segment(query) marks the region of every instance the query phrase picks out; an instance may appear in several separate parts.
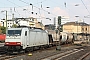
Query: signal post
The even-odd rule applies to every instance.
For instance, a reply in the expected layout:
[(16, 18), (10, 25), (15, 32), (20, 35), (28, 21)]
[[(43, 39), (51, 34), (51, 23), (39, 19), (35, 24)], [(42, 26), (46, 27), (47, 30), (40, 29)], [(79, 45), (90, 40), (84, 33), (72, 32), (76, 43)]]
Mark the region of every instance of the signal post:
[[(56, 50), (60, 50), (59, 51), (61, 50), (60, 41), (60, 37), (61, 25), (61, 16), (58, 16), (58, 18), (56, 18), (56, 30), (55, 28), (56, 34)], [(59, 32), (59, 44), (57, 40), (57, 35)]]

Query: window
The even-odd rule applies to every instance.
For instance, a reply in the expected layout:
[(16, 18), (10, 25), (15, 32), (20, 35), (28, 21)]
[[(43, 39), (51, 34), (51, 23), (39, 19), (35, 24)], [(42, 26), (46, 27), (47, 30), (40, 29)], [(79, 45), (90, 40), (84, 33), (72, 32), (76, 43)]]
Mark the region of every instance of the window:
[(84, 31), (84, 28), (82, 28), (82, 31)]
[(87, 27), (86, 30), (87, 32)]
[(8, 31), (7, 35), (10, 36), (14, 35), (17, 36), (17, 35), (20, 36), (21, 34), (21, 30), (8, 30)]
[(25, 31), (25, 36), (27, 36), (27, 31)]

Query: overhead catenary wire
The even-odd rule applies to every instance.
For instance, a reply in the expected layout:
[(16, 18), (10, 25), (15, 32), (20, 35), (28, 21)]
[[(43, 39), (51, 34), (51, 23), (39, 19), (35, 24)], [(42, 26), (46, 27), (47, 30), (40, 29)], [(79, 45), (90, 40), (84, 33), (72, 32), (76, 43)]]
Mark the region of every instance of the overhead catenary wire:
[[(66, 1), (62, 4), (64, 4), (65, 9), (66, 9), (72, 13), (72, 14), (76, 14), (75, 13), (73, 10), (69, 10), (71, 9), (67, 7), (69, 6), (66, 5), (68, 5)], [(50, 1), (57, 4), (61, 4), (59, 2), (55, 2), (52, 0)], [(62, 7), (63, 5), (59, 5), (59, 7)]]
[[(20, 17), (20, 14), (16, 9), (14, 6), (14, 12), (17, 12), (19, 15)], [(13, 4), (18, 6), (19, 8), (20, 6), (8, 0), (6, 0)]]
[[(34, 7), (39, 9), (39, 11), (42, 10), (48, 13), (49, 13), (49, 12), (45, 10), (42, 8), (40, 8), (36, 6), (33, 5), (35, 4), (32, 4), (33, 6)], [(18, 0), (26, 4), (30, 4), (26, 2), (24, 2), (26, 1)], [(56, 17), (57, 15), (54, 14), (50, 12), (51, 16), (52, 15)], [(66, 5), (65, 8), (67, 8), (68, 9)], [(52, 1), (51, 0), (51, 2), (52, 2)], [(54, 3), (55, 3), (55, 2), (54, 1)], [(72, 11), (72, 10), (71, 9), (71, 11)]]
[[(10, 0), (6, 0), (9, 2), (19, 7), (23, 7), (18, 5), (15, 3), (10, 1)], [(24, 1), (20, 0), (18, 0), (26, 4), (29, 4), (26, 6), (30, 5), (30, 4)], [(20, 15), (21, 14), (17, 11), (16, 11), (16, 7), (14, 7), (14, 12), (16, 12)], [(42, 0), (44, 1), (41, 1), (35, 4), (37, 4), (45, 1), (47, 0)], [(42, 10), (42, 8), (39, 8), (35, 6), (32, 6), (39, 9), (40, 10)], [(47, 12), (49, 11), (47, 11), (43, 9), (43, 11)], [(11, 8), (11, 7), (10, 6), (10, 8)], [(36, 14), (37, 16), (37, 13)]]
[(34, 6), (36, 4), (42, 3), (40, 2), (45, 2), (47, 0), (45, 0), (35, 3), (34, 2)]
[[(33, 5), (41, 3), (41, 2), (45, 2), (47, 0), (45, 0), (38, 2), (33, 4)], [(26, 1), (18, 0), (24, 3), (28, 4), (30, 3), (24, 2)]]
[[(35, 7), (35, 4), (39, 4), (39, 3), (47, 1), (47, 0), (44, 1), (45, 0), (40, 1), (36, 3), (33, 4), (34, 7), (39, 9), (40, 10), (44, 10), (42, 11), (49, 12), (45, 10), (45, 9), (37, 7), (36, 5)], [(23, 7), (24, 6), (19, 6), (19, 5), (15, 3), (10, 0), (6, 0), (8, 1), (15, 5), (19, 7)], [(18, 0), (20, 1), (28, 5), (25, 6), (27, 6), (31, 4), (28, 2), (23, 1), (25, 0)], [(73, 11), (68, 9), (67, 5), (66, 4), (66, 8), (72, 13), (75, 13)], [(54, 14), (50, 12), (50, 14), (51, 14), (55, 16), (58, 16)], [(55, 3), (57, 2), (53, 2), (53, 0), (51, 2)], [(68, 4), (66, 2), (64, 3)], [(58, 1), (57, 3), (59, 4)], [(16, 11), (16, 6), (15, 9)], [(83, 0), (81, 0), (81, 1), (82, 1)], [(86, 8), (87, 10), (87, 7)], [(88, 11), (89, 11), (89, 10), (88, 9)], [(29, 11), (29, 13), (30, 13), (30, 12)], [(20, 16), (20, 13), (19, 14)]]
[[(74, 14), (76, 13), (72, 11), (74, 10), (70, 10), (70, 8), (68, 8), (67, 3), (68, 2), (64, 2), (65, 9), (67, 9), (73, 14)], [(90, 15), (90, 12), (86, 6), (82, 0), (83, 5), (84, 4), (85, 8), (88, 12)], [(56, 1), (51, 0), (51, 2), (58, 4), (60, 3), (58, 2), (54, 2)], [(59, 5), (60, 7), (64, 5)], [(50, 1), (50, 0), (49, 0), (49, 1)]]
[[(6, 0), (9, 2), (19, 7), (22, 7), (14, 3), (9, 0)], [(19, 15), (20, 17), (20, 14), (16, 9), (14, 6), (14, 12), (17, 12)]]
[[(32, 3), (33, 6), (34, 7), (40, 10), (42, 10), (48, 13), (49, 12), (45, 10), (36, 6), (35, 7)], [(30, 3), (28, 3), (24, 1), (20, 0), (18, 0), (26, 4), (32, 4)], [(52, 13), (49, 13), (55, 16), (58, 16)]]
[[(6, 0), (9, 2), (17, 6), (18, 7), (14, 7), (14, 12), (18, 13), (19, 15), (20, 16), (21, 16), (20, 13), (15, 9), (19, 7), (20, 8), (21, 7), (23, 10), (23, 7), (25, 6), (20, 6), (15, 3), (9, 0)], [(24, 1), (24, 3), (25, 3), (25, 2)], [(27, 4), (27, 6), (28, 6), (28, 5)], [(11, 8), (11, 7), (10, 6), (10, 8)], [(29, 13), (30, 13), (30, 12), (29, 11)]]
[(6, 0), (9, 2), (19, 7), (22, 7), (18, 5), (15, 3), (10, 1), (10, 0)]
[[(40, 7), (34, 6), (34, 5), (42, 2), (44, 2), (44, 0), (33, 4), (33, 7), (38, 8), (39, 10), (42, 10), (46, 12), (49, 13), (50, 13), (42, 8), (39, 8)], [(13, 4), (19, 7), (22, 7), (22, 6), (20, 6), (14, 3), (15, 3), (8, 0), (10, 2)], [(30, 4), (26, 2), (21, 0), (18, 0), (26, 4), (28, 4), (27, 7)], [(53, 15), (53, 16), (58, 16), (50, 12), (51, 15)], [(52, 0), (51, 2), (53, 2)], [(16, 6), (15, 9), (16, 9)], [(46, 0), (45, 1), (46, 1)], [(54, 3), (55, 3), (55, 2)], [(20, 14), (19, 14), (20, 15)]]
[[(67, 5), (67, 2), (62, 3), (64, 4), (65, 9), (67, 9), (69, 11), (73, 14), (74, 14), (76, 13), (72, 11), (74, 10), (70, 10)], [(59, 2), (55, 2), (52, 0), (51, 1), (52, 3), (61, 4)], [(59, 7), (62, 7), (64, 5), (59, 5)]]
[[(24, 9), (22, 8), (26, 6), (20, 6), (13, 2), (9, 0), (6, 0), (9, 2), (17, 6), (16, 8), (15, 6), (14, 8), (14, 12), (18, 13), (20, 17), (20, 13), (15, 9), (17, 8), (18, 8), (18, 7)], [(25, 3), (27, 2), (21, 1)], [(27, 6), (28, 6), (28, 5), (27, 4)], [(10, 8), (11, 8), (11, 7), (10, 6)], [(30, 13), (30, 12), (29, 11), (29, 13)]]
[(89, 1), (90, 3), (90, 0), (88, 0)]
[[(17, 6), (19, 6), (17, 7), (13, 7), (13, 11), (14, 10), (13, 12), (17, 13), (18, 13), (19, 17), (21, 16), (17, 9), (18, 7), (20, 8), (20, 6), (23, 10), (23, 7), (18, 5), (15, 3), (9, 0), (6, 0), (9, 2)], [(12, 8), (12, 7), (10, 7), (10, 11)], [(11, 13), (12, 13), (12, 12), (11, 12)]]
[(81, 0), (81, 1), (85, 7), (89, 14), (90, 14), (90, 12), (84, 3), (83, 0)]

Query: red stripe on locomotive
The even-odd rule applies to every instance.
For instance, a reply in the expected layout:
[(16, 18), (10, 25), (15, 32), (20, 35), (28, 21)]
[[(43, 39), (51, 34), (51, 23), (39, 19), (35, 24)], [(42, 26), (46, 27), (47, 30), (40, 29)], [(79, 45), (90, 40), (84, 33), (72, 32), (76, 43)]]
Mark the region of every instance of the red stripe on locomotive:
[(21, 45), (21, 42), (5, 42), (5, 45), (16, 45), (14, 46), (18, 45)]

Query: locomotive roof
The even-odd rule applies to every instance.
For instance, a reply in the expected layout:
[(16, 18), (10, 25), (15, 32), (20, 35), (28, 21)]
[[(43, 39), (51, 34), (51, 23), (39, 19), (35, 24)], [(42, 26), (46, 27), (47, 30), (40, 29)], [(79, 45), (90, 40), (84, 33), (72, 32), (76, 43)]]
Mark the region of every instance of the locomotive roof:
[(23, 28), (21, 27), (19, 28), (8, 28), (8, 30), (22, 30), (24, 28), (27, 28), (31, 31), (41, 31), (46, 32), (46, 31), (39, 28), (33, 28), (23, 27)]
[(27, 26), (19, 26), (16, 28), (26, 28), (35, 29), (39, 29), (44, 30), (41, 28), (39, 28)]
[(21, 30), (23, 28), (8, 28), (8, 30)]

